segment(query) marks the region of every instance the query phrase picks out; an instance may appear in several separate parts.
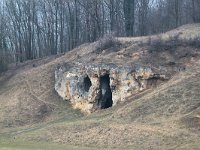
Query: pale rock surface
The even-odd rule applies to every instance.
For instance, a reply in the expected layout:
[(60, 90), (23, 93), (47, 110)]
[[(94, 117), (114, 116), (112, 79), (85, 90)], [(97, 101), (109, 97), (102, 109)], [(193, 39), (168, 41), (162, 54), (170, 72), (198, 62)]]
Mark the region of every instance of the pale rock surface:
[(82, 111), (90, 113), (98, 109), (102, 109), (114, 106), (118, 103), (124, 101), (129, 97), (137, 94), (143, 91), (156, 86), (159, 83), (169, 79), (165, 74), (161, 74), (148, 67), (142, 68), (144, 67), (126, 66), (117, 66), (113, 64), (98, 64), (90, 65), (92, 64), (87, 65), (79, 64), (72, 67), (67, 64), (58, 67), (55, 73), (55, 89), (62, 98), (71, 102), (74, 107), (82, 110)]

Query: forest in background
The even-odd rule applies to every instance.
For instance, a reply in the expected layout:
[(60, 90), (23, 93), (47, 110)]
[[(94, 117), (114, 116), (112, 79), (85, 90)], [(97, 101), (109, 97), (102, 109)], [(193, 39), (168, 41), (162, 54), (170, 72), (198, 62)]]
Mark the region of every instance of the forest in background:
[(161, 33), (187, 23), (195, 23), (200, 22), (200, 0), (0, 0), (0, 71), (4, 70), (5, 64), (21, 62), (28, 60), (40, 58), (51, 55), (54, 55), (66, 52), (84, 43), (93, 42), (106, 35), (111, 33), (119, 37), (143, 36), (152, 34)]

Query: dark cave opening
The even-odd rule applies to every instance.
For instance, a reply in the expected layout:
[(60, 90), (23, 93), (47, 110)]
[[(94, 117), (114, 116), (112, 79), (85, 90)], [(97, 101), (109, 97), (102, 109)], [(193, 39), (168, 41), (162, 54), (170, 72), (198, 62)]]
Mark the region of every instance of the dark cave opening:
[(87, 92), (89, 92), (89, 90), (92, 85), (90, 78), (87, 76), (84, 78), (84, 90)]
[(100, 84), (101, 94), (100, 98), (98, 102), (98, 106), (102, 109), (106, 109), (107, 108), (112, 107), (113, 103), (112, 98), (112, 94), (110, 86), (110, 79), (109, 74), (107, 74), (100, 77)]

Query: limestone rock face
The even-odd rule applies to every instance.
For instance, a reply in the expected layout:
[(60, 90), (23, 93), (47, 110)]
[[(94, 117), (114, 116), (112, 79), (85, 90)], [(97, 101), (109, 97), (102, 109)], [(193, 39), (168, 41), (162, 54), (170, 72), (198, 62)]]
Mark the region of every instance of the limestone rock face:
[(161, 81), (169, 79), (165, 75), (158, 72), (153, 71), (150, 67), (145, 67), (121, 66), (117, 66), (113, 64), (105, 64), (85, 65), (79, 64), (72, 67), (66, 64), (58, 67), (55, 73), (55, 89), (62, 98), (70, 101), (75, 108), (78, 108), (85, 112), (92, 112), (98, 109), (102, 109), (111, 107), (115, 105), (119, 102), (125, 101), (129, 97), (136, 94), (140, 93), (140, 92), (153, 87), (157, 85)]

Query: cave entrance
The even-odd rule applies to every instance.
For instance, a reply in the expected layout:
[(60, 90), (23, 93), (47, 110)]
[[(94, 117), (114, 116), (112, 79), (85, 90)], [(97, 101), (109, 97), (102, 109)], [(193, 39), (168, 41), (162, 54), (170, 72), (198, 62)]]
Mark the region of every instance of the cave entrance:
[(112, 107), (113, 103), (112, 98), (112, 94), (110, 86), (110, 79), (109, 74), (107, 74), (100, 77), (100, 83), (101, 95), (99, 100), (98, 105), (101, 109), (105, 109), (111, 107)]
[(89, 92), (89, 90), (92, 85), (90, 78), (87, 76), (84, 78), (83, 84), (84, 82), (84, 90), (87, 92)]

